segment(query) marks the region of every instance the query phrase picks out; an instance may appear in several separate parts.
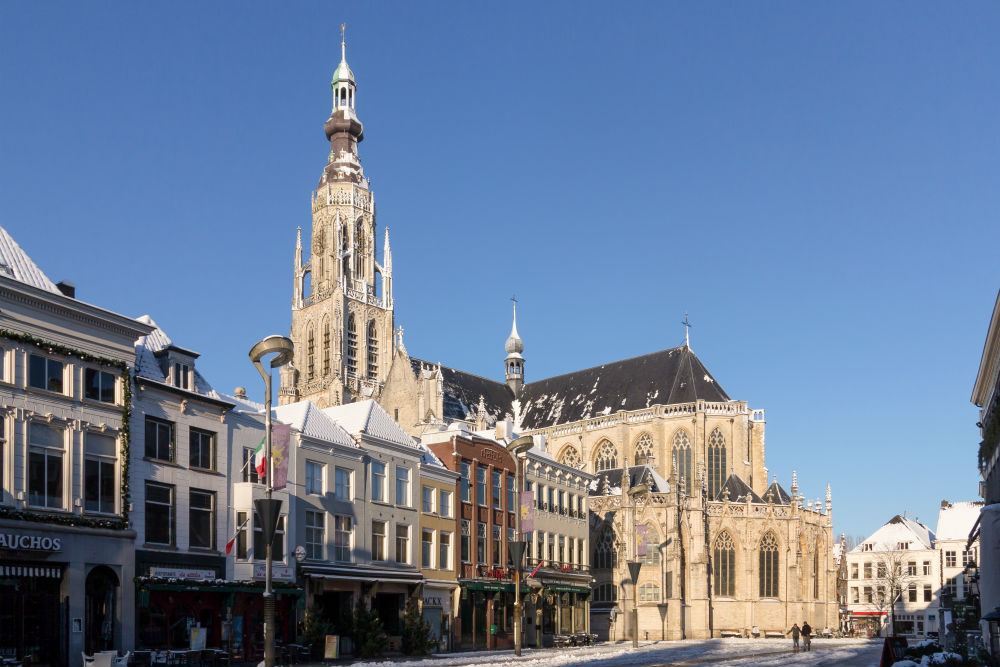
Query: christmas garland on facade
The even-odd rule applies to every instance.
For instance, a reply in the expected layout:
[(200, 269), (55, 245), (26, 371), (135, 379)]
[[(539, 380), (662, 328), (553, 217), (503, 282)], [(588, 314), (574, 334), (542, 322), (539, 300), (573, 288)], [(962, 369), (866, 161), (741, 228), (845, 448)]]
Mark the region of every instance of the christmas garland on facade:
[(108, 367), (116, 368), (120, 371), (123, 387), (122, 425), (120, 429), (122, 462), (121, 477), (121, 518), (108, 519), (46, 513), (0, 507), (0, 518), (73, 526), (119, 530), (125, 530), (128, 525), (130, 488), (129, 483), (130, 451), (131, 389), (131, 377), (127, 363), (112, 359), (95, 355), (63, 345), (46, 341), (28, 334), (14, 332), (0, 328), (0, 337), (16, 342), (36, 347), (46, 352), (76, 358), (88, 363), (93, 363)]

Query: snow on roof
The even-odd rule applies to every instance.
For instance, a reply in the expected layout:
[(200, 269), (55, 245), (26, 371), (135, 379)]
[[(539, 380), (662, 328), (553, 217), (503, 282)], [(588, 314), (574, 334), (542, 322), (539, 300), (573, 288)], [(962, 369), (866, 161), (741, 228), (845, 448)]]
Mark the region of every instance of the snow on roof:
[(235, 404), (233, 411), (247, 413), (263, 413), (265, 408), (264, 404), (250, 400), (249, 398), (226, 394), (222, 392), (218, 392), (222, 399)]
[(286, 424), (290, 424), (292, 428), (309, 437), (326, 442), (356, 448), (357, 444), (348, 431), (310, 401), (304, 400), (299, 402), (274, 408), (273, 413), (274, 418)]
[(916, 546), (923, 549), (931, 549), (935, 537), (933, 532), (926, 526), (911, 519), (896, 515), (863, 542), (855, 547), (851, 552), (861, 552), (865, 544), (872, 544), (875, 551), (884, 551), (895, 550), (898, 543), (911, 543), (916, 542)]
[(443, 463), (426, 445), (420, 444), (418, 446), (421, 452), (421, 464), (426, 465), (445, 468)]
[[(135, 320), (154, 328), (151, 333), (137, 339), (134, 346), (136, 351), (135, 372), (137, 376), (163, 383), (167, 378), (154, 354), (174, 344), (171, 339), (156, 323), (149, 315), (142, 315)], [(231, 399), (233, 397), (225, 397), (214, 389), (208, 381), (195, 368), (194, 373), (194, 393), (222, 400)], [(264, 410), (262, 405), (259, 410)]]
[(57, 294), (62, 294), (57, 287), (31, 259), (2, 226), (0, 226), (0, 275), (7, 277), (43, 290)]
[(983, 501), (966, 501), (962, 502), (948, 503), (946, 507), (943, 503), (939, 511), (936, 534), (936, 540), (967, 540), (970, 532), (984, 505)]
[(334, 420), (348, 432), (354, 434), (365, 433), (387, 441), (411, 447), (417, 447), (415, 440), (400, 426), (389, 415), (375, 400), (369, 399), (363, 401), (325, 408), (322, 412)]

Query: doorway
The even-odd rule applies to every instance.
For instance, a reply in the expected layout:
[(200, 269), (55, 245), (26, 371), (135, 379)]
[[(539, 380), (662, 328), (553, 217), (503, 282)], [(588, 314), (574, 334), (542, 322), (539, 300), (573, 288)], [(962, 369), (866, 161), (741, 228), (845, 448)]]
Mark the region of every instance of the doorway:
[(101, 565), (93, 568), (87, 577), (85, 585), (85, 652), (91, 654), (100, 651), (116, 649), (115, 622), (116, 618), (119, 582), (117, 575), (109, 567)]

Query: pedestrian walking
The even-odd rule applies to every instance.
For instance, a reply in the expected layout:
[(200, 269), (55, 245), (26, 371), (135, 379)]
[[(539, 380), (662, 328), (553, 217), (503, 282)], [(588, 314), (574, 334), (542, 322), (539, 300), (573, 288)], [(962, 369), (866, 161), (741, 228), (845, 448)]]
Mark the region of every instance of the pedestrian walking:
[(793, 651), (798, 653), (799, 649), (799, 639), (801, 630), (797, 624), (793, 624), (791, 629), (785, 633), (786, 635), (791, 634), (793, 642)]
[(811, 639), (812, 629), (808, 622), (804, 621), (802, 626), (801, 631), (803, 642), (803, 650), (807, 651), (811, 650)]

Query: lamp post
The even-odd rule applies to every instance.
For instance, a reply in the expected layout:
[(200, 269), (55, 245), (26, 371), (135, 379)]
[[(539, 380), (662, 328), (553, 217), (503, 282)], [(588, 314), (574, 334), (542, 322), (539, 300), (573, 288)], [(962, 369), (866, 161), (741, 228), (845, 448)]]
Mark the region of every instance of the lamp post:
[(511, 442), (506, 446), (508, 450), (513, 456), (515, 464), (515, 485), (517, 501), (517, 510), (515, 520), (515, 542), (508, 546), (515, 569), (514, 641), (514, 649), (516, 657), (521, 655), (522, 641), (523, 611), (520, 598), (521, 576), (522, 563), (526, 546), (521, 533), (521, 498), (523, 482), (521, 468), (521, 456), (533, 446), (533, 439), (529, 436), (523, 436)]
[[(637, 603), (638, 603), (638, 577), (642, 563), (638, 559), (637, 549), (635, 539), (637, 533), (636, 526), (636, 497), (641, 494), (648, 492), (648, 485), (644, 484), (639, 484), (629, 489), (628, 494), (631, 500), (632, 528), (633, 534), (630, 540), (632, 546), (633, 556), (636, 560), (627, 562), (629, 572), (632, 579), (633, 587), (633, 607), (632, 614), (633, 636), (633, 648), (638, 648), (638, 636), (639, 638)], [(624, 483), (629, 483), (631, 480), (623, 480)]]
[[(272, 419), (271, 414), (272, 394), (270, 369), (285, 365), (292, 359), (294, 348), (291, 340), (283, 336), (273, 335), (258, 342), (251, 348), (249, 355), (254, 365), (264, 380), (265, 386), (265, 476), (266, 488), (265, 499), (254, 501), (262, 524), (262, 536), (265, 542), (264, 641), (264, 667), (273, 667), (275, 660), (275, 603), (272, 588), (272, 543), (280, 513), (281, 501), (272, 499), (273, 484), (272, 445)], [(261, 362), (264, 356), (275, 355), (270, 361), (267, 371)]]

